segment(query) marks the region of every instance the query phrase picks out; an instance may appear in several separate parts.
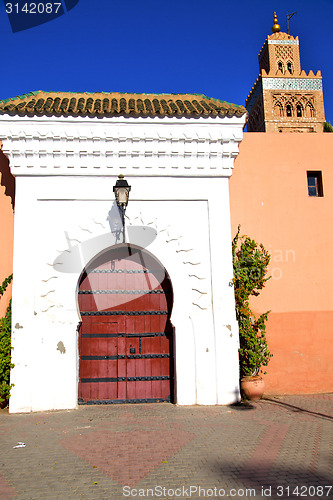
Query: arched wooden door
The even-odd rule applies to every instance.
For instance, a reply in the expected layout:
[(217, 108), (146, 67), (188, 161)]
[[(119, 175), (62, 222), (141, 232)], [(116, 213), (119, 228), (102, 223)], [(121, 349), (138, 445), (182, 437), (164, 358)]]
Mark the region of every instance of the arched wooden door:
[(78, 299), (82, 322), (79, 332), (79, 381), (78, 395), (80, 404), (154, 402), (173, 401), (173, 335), (170, 317), (173, 299), (171, 283), (162, 265), (146, 251), (125, 244), (108, 251), (93, 261), (83, 274), (80, 281)]

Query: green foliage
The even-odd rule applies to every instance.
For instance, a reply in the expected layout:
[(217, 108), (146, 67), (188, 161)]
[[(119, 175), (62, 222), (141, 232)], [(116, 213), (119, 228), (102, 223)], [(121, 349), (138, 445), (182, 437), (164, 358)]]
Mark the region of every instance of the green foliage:
[[(11, 299), (8, 305), (4, 318), (0, 318), (0, 404), (8, 400), (10, 396), (10, 390), (13, 384), (10, 384), (10, 369), (14, 367), (14, 366), (11, 362)], [(3, 295), (7, 287), (12, 282), (12, 274), (9, 277), (5, 279), (0, 287), (0, 295)]]
[(12, 281), (13, 276), (12, 274), (4, 280), (0, 286), (0, 295), (2, 296), (6, 290), (8, 286)]
[(267, 269), (270, 261), (270, 256), (262, 244), (258, 244), (253, 240), (247, 236), (240, 236), (240, 226), (238, 226), (238, 231), (232, 242), (233, 266), (234, 275), (233, 282), (235, 292), (236, 310), (236, 314), (239, 325), (240, 346), (239, 350), (240, 370), (240, 377), (257, 375), (262, 370), (262, 366), (266, 366), (272, 356), (268, 349), (266, 337), (266, 324), (269, 312), (262, 313), (257, 319), (249, 306), (249, 300), (251, 295), (258, 296), (260, 292), (265, 286), (270, 277), (266, 277), (267, 273)]
[(325, 122), (323, 127), (323, 131), (326, 132), (332, 133), (333, 131), (333, 127), (331, 123), (327, 122)]

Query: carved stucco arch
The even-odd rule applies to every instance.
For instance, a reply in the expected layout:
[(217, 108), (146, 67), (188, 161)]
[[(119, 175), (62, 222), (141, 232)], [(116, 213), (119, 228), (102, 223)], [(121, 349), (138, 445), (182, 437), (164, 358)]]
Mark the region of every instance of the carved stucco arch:
[(305, 106), (304, 105), (305, 115), (308, 119), (309, 118), (315, 117), (315, 109), (312, 103), (308, 100)]
[[(284, 106), (284, 110), (285, 110), (284, 116), (288, 118), (291, 118), (295, 116), (295, 110), (293, 105), (291, 99), (287, 101), (286, 102)], [(289, 106), (291, 111), (291, 115), (289, 116), (288, 117), (287, 110), (288, 106)]]
[[(286, 67), (289, 74), (293, 75), (294, 73), (294, 65), (292, 61), (293, 60), (288, 59), (286, 62)], [(289, 66), (290, 64), (290, 70), (289, 68), (288, 64)]]
[(274, 105), (274, 116), (279, 117), (283, 117), (283, 107), (281, 103), (280, 102), (276, 102)]
[[(115, 246), (112, 242), (113, 237), (106, 222), (92, 219), (88, 222), (69, 228), (65, 232), (68, 243), (68, 248), (64, 248), (60, 242), (54, 256), (50, 255), (44, 267), (45, 271), (40, 282), (37, 300), (39, 311), (58, 323), (67, 322), (65, 313), (70, 312), (73, 322), (75, 316), (80, 322), (80, 316), (77, 305), (77, 290), (80, 277), (86, 266), (100, 253)], [(127, 228), (150, 228), (156, 232), (156, 239), (145, 249), (158, 260), (168, 273), (174, 289), (174, 305), (171, 318), (172, 323), (186, 300), (187, 302), (187, 311), (195, 312), (208, 309), (211, 304), (211, 294), (209, 277), (203, 267), (200, 258), (194, 250), (195, 245), (188, 241), (184, 236), (175, 234), (170, 226), (159, 218), (154, 220), (140, 212), (137, 216), (131, 219), (127, 217)], [(69, 263), (73, 256), (81, 255), (81, 261), (73, 272), (64, 271), (63, 267), (66, 263), (66, 257)], [(66, 297), (58, 291), (65, 287), (70, 289), (72, 293)], [(92, 242), (91, 249), (88, 248), (88, 242)], [(74, 261), (77, 265), (77, 257)]]
[(280, 71), (283, 75), (285, 72), (285, 68), (284, 63), (280, 58), (277, 62), (277, 69), (278, 67), (277, 74)]
[(304, 109), (303, 104), (301, 100), (299, 100), (298, 102), (297, 100), (295, 107), (296, 111), (296, 115), (298, 118), (298, 110), (299, 108), (301, 113), (300, 117), (304, 117)]

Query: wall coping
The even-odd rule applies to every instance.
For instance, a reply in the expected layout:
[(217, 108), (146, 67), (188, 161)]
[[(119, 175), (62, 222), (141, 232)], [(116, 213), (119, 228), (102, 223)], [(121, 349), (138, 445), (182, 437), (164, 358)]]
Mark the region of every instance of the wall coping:
[(16, 176), (55, 175), (113, 176), (121, 172), (127, 175), (144, 176), (231, 176), (234, 161), (238, 154), (238, 146), (242, 139), (246, 115), (239, 117), (190, 118), (160, 117), (111, 117), (107, 118), (89, 117), (20, 117), (0, 116), (0, 137), (4, 143), (4, 153), (9, 157), (12, 174)]

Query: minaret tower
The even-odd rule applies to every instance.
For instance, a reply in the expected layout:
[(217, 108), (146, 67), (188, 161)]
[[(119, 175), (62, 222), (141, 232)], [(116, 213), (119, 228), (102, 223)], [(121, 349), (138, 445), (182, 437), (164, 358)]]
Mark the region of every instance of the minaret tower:
[(325, 120), (321, 72), (317, 71), (316, 75), (310, 70), (308, 74), (301, 70), (298, 36), (295, 38), (287, 33), (281, 32), (275, 12), (272, 30), (272, 34), (268, 36), (259, 54), (259, 62), (260, 74), (246, 101), (246, 108), (249, 114), (247, 128), (248, 132), (323, 132), (323, 125)]

